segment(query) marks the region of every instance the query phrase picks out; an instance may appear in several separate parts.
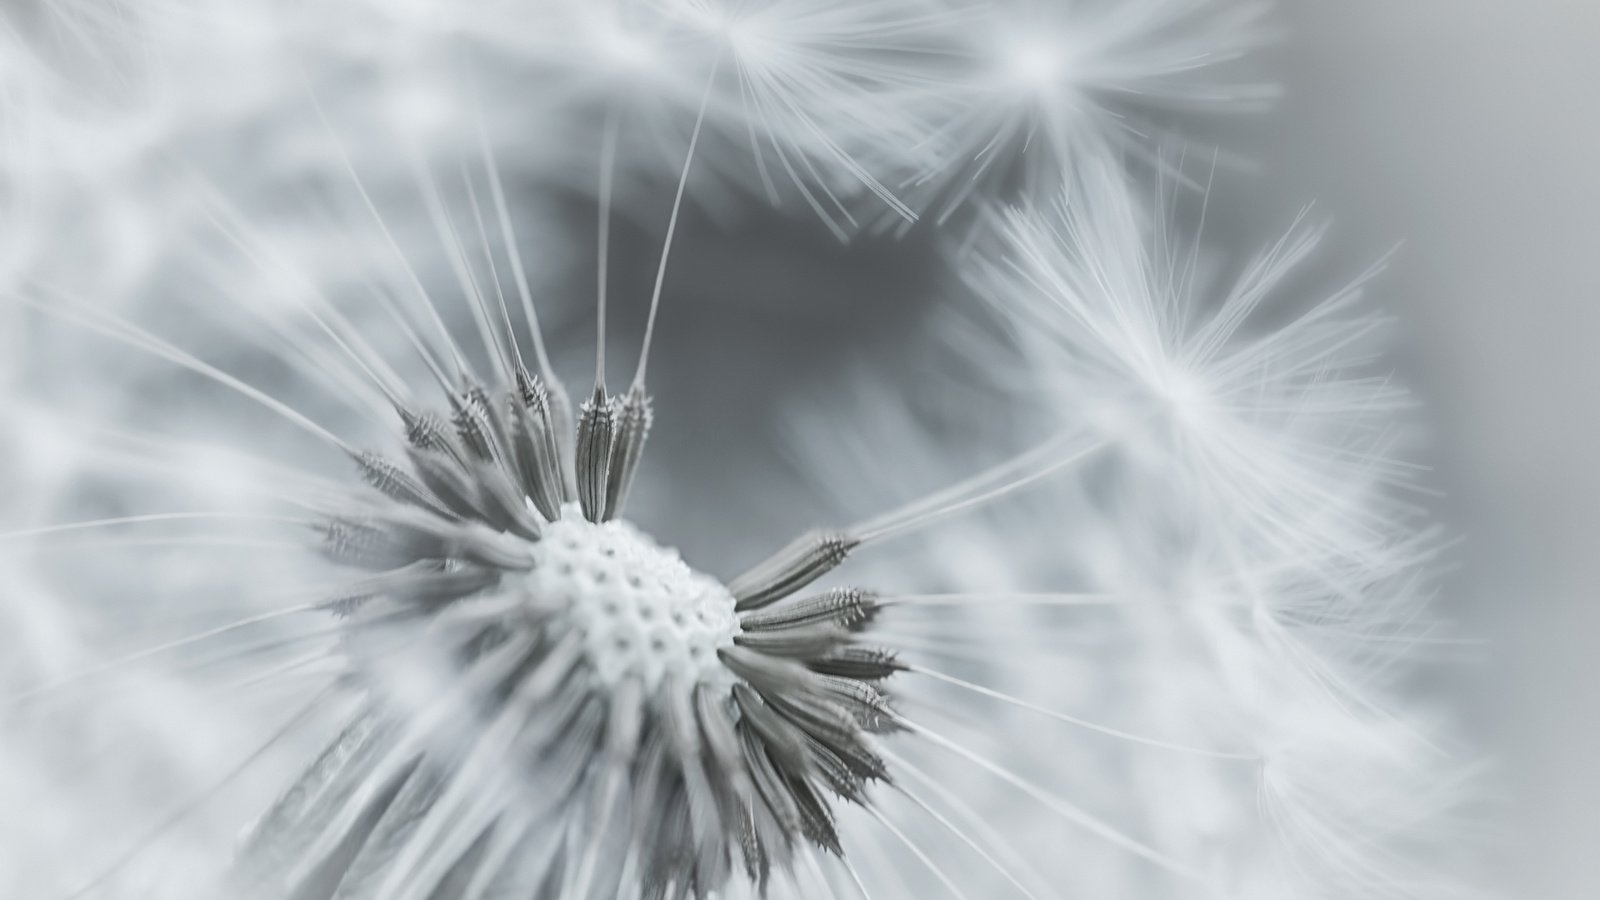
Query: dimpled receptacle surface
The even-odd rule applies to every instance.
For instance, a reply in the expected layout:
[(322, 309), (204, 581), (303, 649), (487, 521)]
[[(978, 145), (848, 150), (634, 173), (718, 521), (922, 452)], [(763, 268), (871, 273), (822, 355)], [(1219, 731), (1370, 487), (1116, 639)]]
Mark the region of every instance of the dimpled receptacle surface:
[(571, 503), (558, 521), (550, 525), (534, 548), (535, 566), (528, 575), (527, 589), (543, 601), (564, 605), (573, 627), (581, 636), (596, 679), (612, 685), (630, 677), (640, 680), (646, 691), (654, 691), (668, 675), (689, 683), (724, 682), (730, 678), (717, 657), (717, 649), (731, 645), (739, 629), (732, 595), (720, 582), (689, 567), (673, 549), (664, 547), (626, 521), (614, 520), (599, 524), (588, 522)]

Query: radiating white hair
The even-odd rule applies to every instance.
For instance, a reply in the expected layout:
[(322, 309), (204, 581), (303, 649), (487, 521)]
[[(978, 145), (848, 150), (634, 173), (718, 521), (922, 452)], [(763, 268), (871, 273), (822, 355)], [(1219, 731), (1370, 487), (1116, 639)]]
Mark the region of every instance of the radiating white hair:
[[(942, 0), (536, 0), (276, 3), (60, 0), (1, 31), (0, 172), (0, 329), (0, 456), (8, 505), (0, 556), (11, 575), (0, 613), (0, 891), (25, 896), (491, 897), (1440, 897), (1466, 894), (1439, 848), (1472, 783), (1444, 723), (1410, 700), (1403, 680), (1430, 651), (1451, 648), (1429, 600), (1444, 541), (1417, 503), (1412, 401), (1388, 374), (1367, 274), (1309, 304), (1295, 278), (1322, 234), (1302, 222), (1228, 280), (1229, 256), (1176, 233), (1161, 208), (1174, 175), (1156, 146), (1168, 113), (1253, 106), (1271, 93), (1222, 71), (1266, 37), (1264, 3), (1226, 0), (971, 3)], [(884, 329), (873, 373), (836, 367), (768, 412), (645, 448), (653, 423), (722, 397), (651, 391), (646, 364), (658, 311), (726, 328), (664, 287), (685, 202), (735, 234), (758, 206), (846, 240), (883, 218), (958, 232), (925, 260), (954, 272), (949, 309)], [(717, 570), (759, 545), (781, 548), (736, 578), (703, 576), (652, 537), (698, 549), (706, 494), (689, 473), (714, 473), (769, 514), (738, 524), (740, 546), (715, 553)], [(654, 279), (643, 347), (625, 393), (607, 389), (606, 291)], [(668, 227), (661, 255), (611, 259), (612, 212)], [(595, 391), (566, 392), (600, 295)], [(926, 380), (879, 381), (929, 348), (948, 392)], [(789, 458), (768, 460), (755, 434), (785, 423)], [(599, 231), (572, 228), (569, 209), (599, 201)], [(832, 526), (786, 543), (800, 509)], [(793, 376), (776, 370), (724, 394), (758, 393)], [(1140, 185), (1123, 161), (1143, 156), (1163, 180)], [(707, 338), (767, 352), (734, 326)], [(807, 259), (746, 286), (805, 276)]]

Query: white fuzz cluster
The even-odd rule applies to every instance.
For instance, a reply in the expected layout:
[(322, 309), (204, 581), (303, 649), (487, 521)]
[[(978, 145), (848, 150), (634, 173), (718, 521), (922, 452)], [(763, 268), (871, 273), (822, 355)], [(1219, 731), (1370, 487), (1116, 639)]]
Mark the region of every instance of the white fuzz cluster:
[(1366, 273), (1333, 290), (1305, 287), (1322, 231), (1301, 223), (1254, 257), (1203, 229), (1211, 198), (1165, 143), (1212, 135), (1205, 114), (1263, 109), (1276, 95), (1247, 57), (1270, 36), (1270, 4), (1253, 0), (55, 0), (0, 12), (0, 452), (0, 558), (9, 573), (0, 626), (0, 896), (71, 900), (896, 900), (907, 897), (1174, 900), (1444, 900), (1464, 896), (1453, 817), (1473, 792), (1473, 767), (1411, 677), (1453, 649), (1431, 600), (1447, 541), (1425, 511), (1414, 402), (1390, 375)]
[(739, 631), (732, 594), (716, 580), (690, 568), (675, 551), (661, 546), (624, 519), (593, 524), (582, 517), (575, 506), (569, 506), (532, 549), (533, 567), (523, 579), (522, 589), (532, 596), (564, 603), (573, 627), (583, 636), (585, 651), (596, 678), (609, 690), (627, 678), (639, 679), (648, 695), (654, 695), (668, 675), (687, 685), (728, 683), (727, 670), (717, 661), (717, 651), (731, 647)]

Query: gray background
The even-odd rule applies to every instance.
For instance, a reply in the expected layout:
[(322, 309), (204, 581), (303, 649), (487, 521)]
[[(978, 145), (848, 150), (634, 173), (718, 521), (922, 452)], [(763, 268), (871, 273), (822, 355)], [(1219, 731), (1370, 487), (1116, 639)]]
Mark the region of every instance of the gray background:
[(1405, 351), (1438, 422), (1443, 474), (1467, 542), (1451, 601), (1468, 627), (1489, 637), (1488, 661), (1473, 686), (1470, 715), (1502, 767), (1511, 811), (1511, 896), (1592, 899), (1600, 887), (1600, 704), (1595, 688), (1600, 671), (1600, 609), (1592, 598), (1600, 569), (1600, 425), (1594, 409), (1600, 386), (1595, 344), (1600, 334), (1600, 171), (1600, 4), (1584, 0), (1293, 0), (1282, 9), (1291, 33), (1272, 62), (1289, 92), (1278, 112), (1248, 126), (1274, 204), (1286, 210), (1313, 198), (1336, 225), (1335, 239), (1345, 253), (1368, 259), (1403, 239), (1402, 251), (1380, 287), (1408, 331)]

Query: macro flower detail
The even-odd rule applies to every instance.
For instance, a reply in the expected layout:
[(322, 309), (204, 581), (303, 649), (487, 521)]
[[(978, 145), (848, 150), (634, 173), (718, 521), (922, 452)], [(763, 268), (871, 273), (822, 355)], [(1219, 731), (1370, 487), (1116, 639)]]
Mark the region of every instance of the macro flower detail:
[[(1464, 893), (1439, 860), (1474, 774), (1407, 679), (1444, 647), (1430, 595), (1445, 539), (1422, 504), (1410, 395), (1391, 377), (1363, 276), (1332, 292), (1306, 289), (1321, 232), (1301, 225), (1237, 270), (1205, 221), (1219, 165), (1202, 193), (1163, 146), (1193, 112), (1252, 108), (1273, 93), (1232, 66), (1268, 36), (1266, 2), (1238, 0), (528, 0), (508, 3), (69, 0), (0, 27), (0, 108), (26, 125), (0, 135), (0, 248), (0, 488), (10, 500), (0, 534), (0, 895), (57, 900), (825, 900), (1147, 898), (1450, 900)], [(626, 381), (614, 380), (616, 348), (638, 354)]]
[[(364, 502), (326, 522), (323, 549), (333, 560), (376, 573), (331, 604), (345, 632), (350, 684), (368, 695), (349, 725), (259, 824), (242, 849), (239, 887), (273, 896), (365, 897), (498, 896), (518, 884), (523, 896), (614, 896), (625, 885), (639, 897), (710, 897), (725, 887), (734, 855), (760, 885), (805, 842), (842, 854), (832, 806), (839, 800), (865, 804), (865, 786), (888, 775), (870, 737), (895, 728), (882, 682), (900, 668), (892, 652), (859, 641), (877, 609), (875, 596), (852, 588), (796, 595), (844, 559), (854, 540), (826, 534), (803, 539), (724, 587), (617, 517), (644, 433), (623, 399), (610, 440), (572, 453), (564, 448), (547, 390), (539, 378), (518, 370), (514, 386), (494, 394), (476, 383), (454, 397), (451, 417), (406, 412), (408, 465), (363, 452), (354, 458), (372, 488)], [(381, 676), (394, 653), (421, 654), (440, 681), (425, 686)], [(589, 487), (585, 505), (568, 496), (571, 484)], [(602, 851), (629, 862), (600, 866)]]

